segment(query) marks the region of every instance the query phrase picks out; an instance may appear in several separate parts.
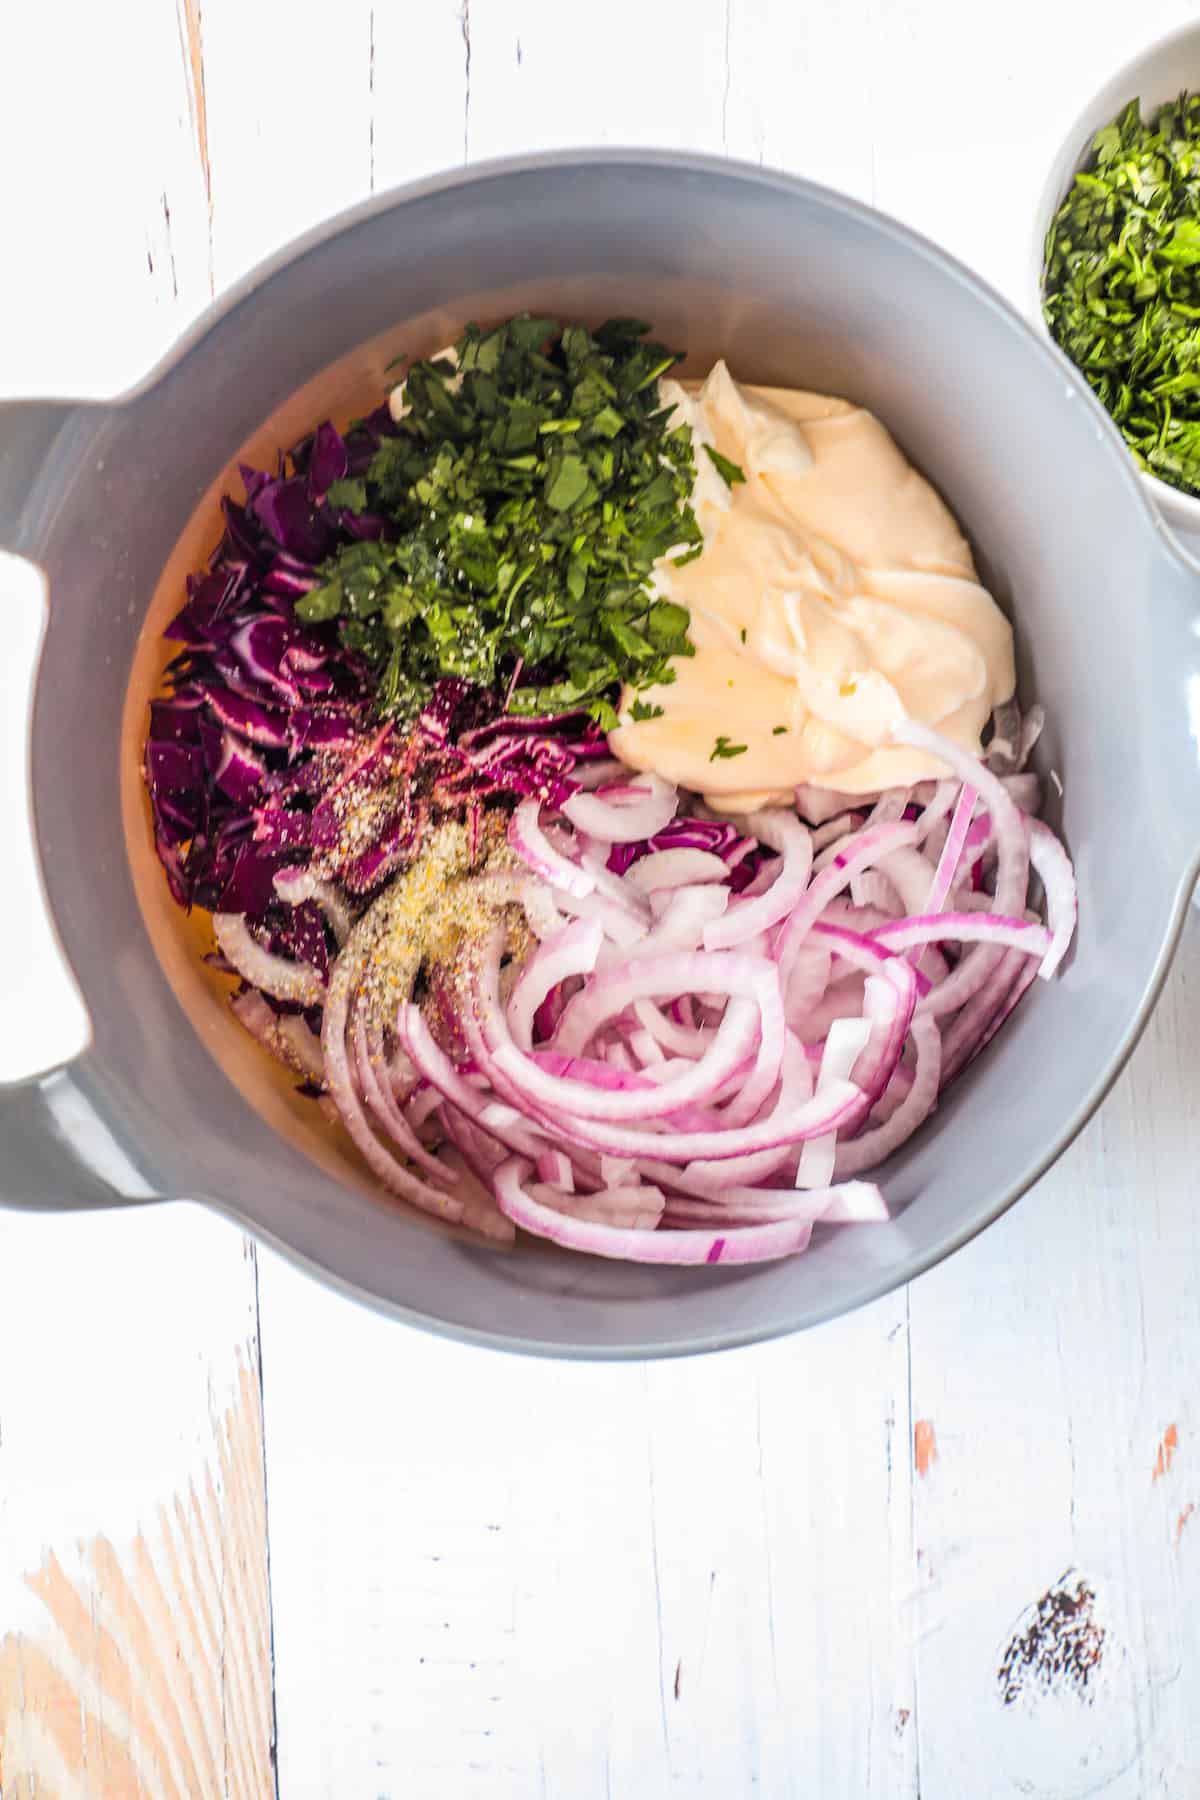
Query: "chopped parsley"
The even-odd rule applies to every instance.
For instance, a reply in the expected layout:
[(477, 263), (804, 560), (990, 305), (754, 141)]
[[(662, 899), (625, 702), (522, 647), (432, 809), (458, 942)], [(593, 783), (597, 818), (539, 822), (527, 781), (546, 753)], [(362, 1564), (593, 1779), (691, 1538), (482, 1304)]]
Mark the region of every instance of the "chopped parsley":
[(788, 726), (780, 724), (774, 727), (772, 731), (772, 735), (776, 735), (785, 734), (788, 730)]
[(740, 639), (743, 645), (747, 642), (747, 631), (745, 627), (740, 628)]
[(664, 716), (664, 708), (660, 705), (647, 703), (635, 698), (629, 710), (631, 719), (635, 722), (644, 722)]
[(1050, 227), (1045, 246), (1042, 307), (1052, 336), (1079, 368), (1115, 420), (1140, 466), (1182, 490), (1200, 494), (1200, 95), (1185, 94), (1156, 110), (1144, 125), (1136, 98), (1094, 136), (1089, 163), (1077, 174)]
[(744, 484), (746, 479), (743, 469), (709, 445), (705, 444), (704, 449), (710, 460), (726, 484), (730, 488), (739, 483)]
[(615, 725), (618, 692), (673, 680), (672, 657), (693, 654), (686, 608), (656, 596), (650, 584), (654, 563), (669, 552), (677, 565), (699, 556), (704, 543), (690, 503), (695, 471), (691, 433), (658, 404), (657, 380), (679, 360), (634, 319), (611, 319), (593, 334), (579, 325), (521, 315), (489, 330), (468, 326), (449, 357), (412, 363), (404, 385), (408, 410), (380, 446), (363, 478), (333, 484), (333, 503), (385, 517), (384, 536), (343, 546), (322, 568), (323, 584), (296, 604), (302, 621), (339, 619), (344, 643), (364, 657), (377, 676), (381, 710), (400, 719), (414, 716), (440, 676), (509, 691), (509, 711), (531, 716), (586, 707), (606, 729)]
[(717, 738), (708, 760), (712, 761), (736, 757), (746, 751), (748, 746), (744, 744), (733, 744), (727, 736), (722, 735)]
[(361, 478), (350, 478), (333, 481), (326, 491), (325, 498), (331, 505), (348, 510), (356, 514), (363, 512), (367, 504), (367, 489), (365, 480)]

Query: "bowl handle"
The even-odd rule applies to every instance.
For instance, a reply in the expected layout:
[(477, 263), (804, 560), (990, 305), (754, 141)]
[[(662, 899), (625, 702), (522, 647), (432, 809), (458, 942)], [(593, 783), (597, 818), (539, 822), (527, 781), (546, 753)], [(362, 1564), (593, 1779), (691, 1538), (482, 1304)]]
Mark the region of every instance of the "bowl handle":
[(91, 1023), (48, 913), (35, 844), (29, 777), (29, 710), (46, 617), (46, 583), (42, 571), (16, 554), (36, 541), (42, 506), (53, 503), (53, 467), (57, 444), (81, 424), (92, 429), (98, 409), (64, 402), (20, 401), (0, 405), (0, 601), (4, 625), (4, 654), (0, 658), (0, 827), (7, 847), (0, 906), (6, 952), (0, 960), (0, 1017), (5, 1022), (0, 1054), (0, 1204), (54, 1209), (155, 1198), (155, 1190), (124, 1152), (112, 1127), (113, 1107), (105, 1103), (99, 1069), (86, 1048)]
[(29, 504), (56, 443), (71, 421), (96, 410), (83, 403), (53, 400), (16, 400), (0, 404), (0, 547), (14, 551), (21, 551), (29, 522)]
[(0, 1207), (58, 1211), (146, 1202), (163, 1198), (163, 1193), (131, 1159), (115, 1129), (100, 1070), (88, 1050), (73, 1061), (25, 1081), (0, 1085)]

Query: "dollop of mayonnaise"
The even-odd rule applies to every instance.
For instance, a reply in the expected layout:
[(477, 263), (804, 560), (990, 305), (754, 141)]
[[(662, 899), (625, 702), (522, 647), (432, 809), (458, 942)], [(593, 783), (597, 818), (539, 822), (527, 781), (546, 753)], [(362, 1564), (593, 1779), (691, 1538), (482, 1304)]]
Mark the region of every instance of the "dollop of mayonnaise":
[[(795, 788), (808, 784), (848, 794), (871, 794), (947, 772), (935, 758), (891, 741), (893, 727), (905, 717), (921, 721), (975, 754), (993, 708), (1012, 696), (1015, 686), (1012, 628), (977, 576), (970, 550), (949, 510), (872, 414), (843, 400), (797, 391), (740, 387), (719, 361), (698, 391), (662, 381), (661, 402), (692, 429), (697, 471), (692, 503), (705, 540), (701, 557), (677, 569), (665, 557), (656, 568), (655, 589), (690, 609), (694, 657), (672, 659), (676, 679), (636, 695), (663, 715), (622, 725), (609, 736), (613, 753), (634, 769), (655, 771), (729, 812), (791, 802)], [(746, 480), (727, 487), (705, 445), (739, 466)]]

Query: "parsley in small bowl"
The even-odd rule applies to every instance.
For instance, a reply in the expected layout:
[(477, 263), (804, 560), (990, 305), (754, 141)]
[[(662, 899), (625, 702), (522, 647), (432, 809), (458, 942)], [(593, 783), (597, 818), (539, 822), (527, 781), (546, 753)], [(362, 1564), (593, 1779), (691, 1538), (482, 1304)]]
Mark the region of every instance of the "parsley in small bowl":
[(1063, 141), (1047, 182), (1035, 223), (1038, 319), (1075, 364), (1115, 421), (1166, 520), (1186, 535), (1200, 536), (1200, 25), (1193, 24), (1159, 42), (1126, 66), (1090, 102)]

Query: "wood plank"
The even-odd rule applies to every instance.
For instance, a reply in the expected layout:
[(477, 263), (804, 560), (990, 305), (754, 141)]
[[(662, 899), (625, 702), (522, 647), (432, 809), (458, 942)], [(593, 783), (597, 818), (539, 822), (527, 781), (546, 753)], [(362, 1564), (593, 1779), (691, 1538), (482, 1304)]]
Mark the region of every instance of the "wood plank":
[(539, 1792), (558, 1800), (712, 1792), (730, 1800), (820, 1792), (900, 1799), (916, 1793), (908, 1597), (911, 1589), (906, 1338), (903, 1294), (818, 1334), (748, 1352), (661, 1366), (566, 1366), (514, 1360), (417, 1335), (343, 1303), (266, 1253), (262, 1261), (264, 1372), (283, 1794), (504, 1800)]
[[(1200, 1793), (1200, 1538), (1193, 1537), (1193, 1510), (1200, 1499), (1195, 1347), (1200, 1307), (1200, 1243), (1194, 1226), (1200, 1127), (1194, 1104), (1200, 923), (1193, 918), (1163, 999), (1133, 1063), (1093, 1125), (1029, 1199), (961, 1255), (914, 1286), (912, 1298), (913, 1409), (936, 1437), (937, 1459), (915, 1483), (922, 1791), (933, 1800), (974, 1792), (981, 1736), (992, 1753), (987, 1795), (1104, 1793), (1155, 1800)], [(1094, 1670), (1079, 1661), (1079, 1611), (1060, 1599), (1036, 1617), (1043, 1595), (1078, 1599), (1080, 1581), (1094, 1597), (1083, 1606), (1101, 1633)], [(1012, 1670), (1000, 1677), (1009, 1645), (1033, 1632)]]
[(721, 153), (799, 172), (868, 200), (872, 196), (873, 131), (846, 128), (846, 72), (864, 64), (872, 26), (867, 5), (780, 7), (767, 0), (702, 0), (688, 8), (686, 29), (677, 10), (618, 0), (606, 7), (604, 27), (587, 38), (587, 79), (581, 76), (579, 46), (550, 0), (526, 0), (521, 6), (476, 8), (471, 24), (472, 58), (469, 143), (472, 156), (500, 155), (521, 147), (548, 148), (586, 144), (633, 144)]
[(78, 1800), (266, 1800), (275, 1793), (271, 1640), (254, 1251), (228, 1224), (197, 1208), (178, 1206), (90, 1216), (0, 1217), (0, 1791), (9, 1800), (53, 1794)]
[(211, 174), (213, 266), (218, 289), (224, 289), (289, 240), (369, 194), (371, 101), (370, 8), (363, 0), (347, 0), (338, 6), (335, 25), (327, 5), (311, 0), (245, 6), (211, 2), (203, 5), (202, 24), (208, 154)]
[(5, 9), (0, 67), (0, 137), (10, 175), (5, 192), (6, 272), (0, 339), (0, 394), (112, 395), (141, 378), (210, 298), (204, 183), (189, 106), (186, 44), (172, 7), (153, 0), (123, 0), (118, 31), (106, 9), (79, 4)]
[[(236, 1229), (191, 1207), (31, 1219), (0, 1211), (0, 1791), (6, 1799), (263, 1799), (274, 1794), (274, 1727), (254, 1256)], [(0, 338), (0, 392), (108, 395), (139, 379), (208, 300), (211, 288), (196, 6), (127, 0), (117, 29), (103, 10), (75, 6), (7, 15), (0, 69), (0, 126), (7, 170), (6, 230), (27, 251), (22, 280), (10, 266)], [(6, 994), (9, 1017), (36, 1021), (5, 1041), (0, 1076), (13, 1079), (70, 1050), (79, 1035), (47, 935), (27, 928), (38, 902), (30, 866), (11, 857), (0, 905), (6, 941), (35, 945)], [(5, 675), (4, 817), (20, 814), (18, 750), (37, 596), (8, 569), (0, 571), (6, 605), (19, 622)]]

